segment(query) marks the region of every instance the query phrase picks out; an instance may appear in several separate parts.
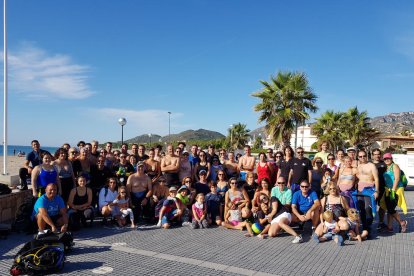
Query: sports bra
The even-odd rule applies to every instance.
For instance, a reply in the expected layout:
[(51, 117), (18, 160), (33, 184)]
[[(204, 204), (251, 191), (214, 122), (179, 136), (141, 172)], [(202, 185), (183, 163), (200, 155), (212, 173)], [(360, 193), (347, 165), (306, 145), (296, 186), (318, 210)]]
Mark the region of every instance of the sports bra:
[(352, 175), (340, 175), (339, 179), (340, 178), (342, 180), (354, 180), (355, 178), (355, 176), (351, 174)]

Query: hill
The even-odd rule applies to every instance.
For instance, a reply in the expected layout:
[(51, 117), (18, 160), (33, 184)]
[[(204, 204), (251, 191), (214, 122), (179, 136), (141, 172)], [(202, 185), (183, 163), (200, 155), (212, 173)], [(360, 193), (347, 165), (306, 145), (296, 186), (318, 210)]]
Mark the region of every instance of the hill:
[(414, 132), (414, 112), (402, 112), (400, 113), (392, 113), (382, 116), (371, 118), (371, 126), (377, 129), (382, 133), (387, 134), (400, 134), (404, 130), (410, 130)]
[[(203, 141), (218, 139), (224, 138), (225, 136), (219, 132), (202, 129), (196, 130), (187, 130), (177, 134), (171, 134), (170, 141), (192, 141), (196, 140)], [(145, 135), (140, 135), (130, 139), (124, 141), (130, 143), (138, 143), (136, 144), (145, 143), (150, 143), (150, 138), (148, 134), (143, 134)], [(162, 136), (155, 134), (151, 134), (151, 143), (168, 142), (169, 140), (168, 135), (162, 137)]]

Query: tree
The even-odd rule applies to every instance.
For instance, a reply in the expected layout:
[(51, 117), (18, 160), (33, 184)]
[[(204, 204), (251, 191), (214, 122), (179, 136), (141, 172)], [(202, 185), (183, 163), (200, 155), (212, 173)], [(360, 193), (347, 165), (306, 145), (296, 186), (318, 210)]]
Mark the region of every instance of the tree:
[(351, 145), (356, 148), (360, 144), (366, 144), (367, 140), (371, 140), (380, 133), (376, 129), (372, 128), (369, 122), (370, 118), (367, 115), (367, 111), (359, 112), (358, 107), (353, 107), (348, 110), (344, 115), (344, 127), (343, 131), (346, 133), (346, 137)]
[(312, 127), (312, 132), (317, 136), (319, 141), (326, 141), (331, 149), (336, 150), (343, 147), (346, 139), (346, 135), (343, 130), (345, 121), (343, 112), (334, 112), (333, 110), (329, 110), (324, 113), (318, 118), (316, 118), (316, 123)]
[(315, 104), (317, 97), (312, 91), (308, 84), (308, 81), (304, 73), (294, 72), (282, 72), (280, 70), (276, 76), (271, 76), (270, 82), (264, 81), (259, 81), (264, 87), (259, 91), (252, 94), (252, 96), (259, 98), (260, 102), (254, 106), (255, 112), (261, 112), (258, 121), (266, 123), (265, 129), (272, 138), (273, 143), (281, 142), (281, 146), (286, 146), (290, 144), (290, 139), (295, 127), (298, 123), (302, 123), (311, 116), (307, 112), (314, 112), (318, 109)]
[(254, 149), (262, 149), (263, 145), (262, 137), (261, 135), (257, 135), (255, 138), (255, 140), (253, 146)]
[(233, 149), (241, 149), (246, 145), (248, 140), (250, 136), (249, 135), (250, 130), (248, 129), (246, 124), (237, 123), (230, 128), (229, 131), (228, 137), (230, 137), (230, 148)]

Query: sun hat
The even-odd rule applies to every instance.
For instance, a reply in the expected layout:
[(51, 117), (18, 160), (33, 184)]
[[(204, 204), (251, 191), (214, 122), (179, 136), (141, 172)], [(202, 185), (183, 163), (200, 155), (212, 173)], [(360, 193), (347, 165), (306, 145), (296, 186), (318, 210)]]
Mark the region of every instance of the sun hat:
[(392, 154), (390, 153), (386, 153), (383, 155), (383, 159), (390, 158), (388, 159), (392, 159)]

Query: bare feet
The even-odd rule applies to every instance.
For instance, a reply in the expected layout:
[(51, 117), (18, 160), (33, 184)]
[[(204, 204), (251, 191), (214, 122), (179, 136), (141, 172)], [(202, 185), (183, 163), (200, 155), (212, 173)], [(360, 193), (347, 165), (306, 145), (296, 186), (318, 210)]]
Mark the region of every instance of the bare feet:
[(253, 235), (249, 233), (245, 233), (244, 236), (247, 237), (253, 237)]

